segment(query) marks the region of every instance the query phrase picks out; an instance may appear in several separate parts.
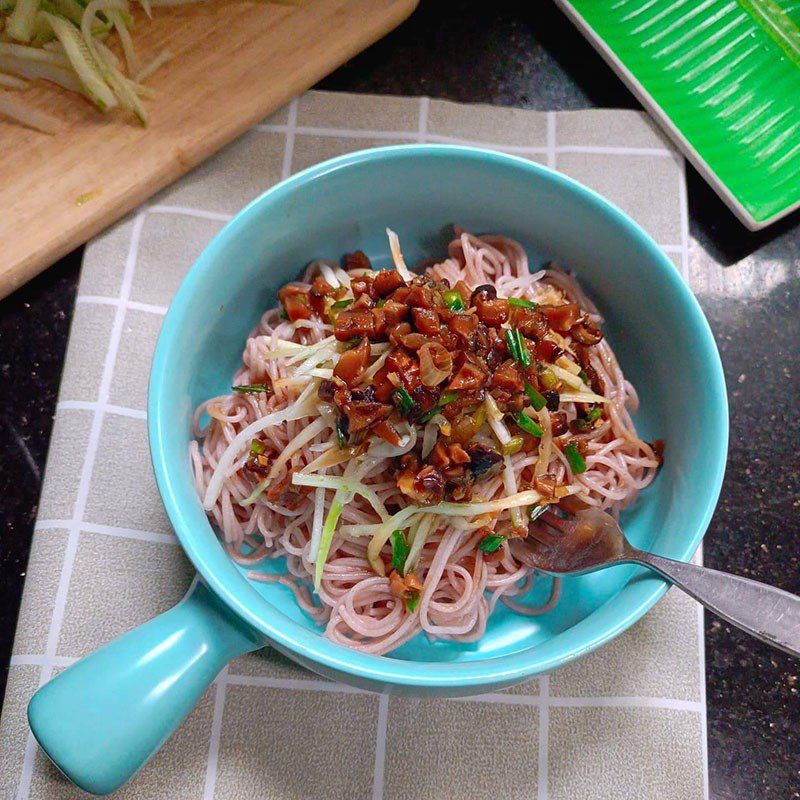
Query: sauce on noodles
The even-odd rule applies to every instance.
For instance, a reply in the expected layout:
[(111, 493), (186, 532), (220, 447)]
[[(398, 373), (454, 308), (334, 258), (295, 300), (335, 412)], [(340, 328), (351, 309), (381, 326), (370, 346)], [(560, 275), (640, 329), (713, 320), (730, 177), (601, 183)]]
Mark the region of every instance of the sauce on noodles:
[[(553, 266), (531, 273), (523, 247), (509, 238), (457, 232), (445, 259), (413, 273), (406, 268), (396, 235), (388, 231), (395, 268), (376, 270), (362, 252), (345, 255), (341, 265), (319, 260), (308, 266), (303, 279), (279, 290), (280, 307), (267, 310), (248, 339), (230, 394), (210, 399), (197, 408), (191, 454), (197, 490), (231, 557), (245, 566), (284, 556), (289, 574), (248, 573), (251, 579), (283, 583), (331, 639), (367, 653), (387, 653), (422, 631), (430, 637), (469, 642), (479, 639), (498, 600), (521, 614), (543, 614), (558, 600), (558, 580), (546, 605), (532, 607), (520, 601), (536, 579), (527, 537), (538, 516), (548, 508), (568, 513), (591, 506), (619, 514), (656, 475), (664, 445), (641, 441), (630, 417), (639, 402), (601, 331), (602, 317), (571, 276)], [(211, 420), (205, 428), (198, 427), (204, 412)]]

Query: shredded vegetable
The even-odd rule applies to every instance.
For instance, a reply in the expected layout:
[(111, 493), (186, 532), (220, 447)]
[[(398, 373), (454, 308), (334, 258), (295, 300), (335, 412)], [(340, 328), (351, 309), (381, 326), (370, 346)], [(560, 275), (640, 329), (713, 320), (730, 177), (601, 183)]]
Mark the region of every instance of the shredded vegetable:
[(574, 474), (579, 474), (585, 472), (586, 466), (583, 456), (579, 452), (577, 444), (573, 441), (568, 443), (564, 449), (564, 454)]
[(482, 539), (478, 546), (484, 553), (491, 554), (498, 550), (505, 538), (501, 535), (491, 534)]
[(395, 530), (390, 537), (392, 548), (392, 566), (401, 576), (405, 574), (406, 563), (410, 549), (403, 532), (399, 530)]
[[(106, 112), (119, 107), (131, 113), (145, 126), (149, 116), (139, 97), (153, 97), (153, 91), (139, 83), (151, 76), (173, 56), (168, 49), (163, 49), (143, 64), (137, 54), (132, 35), (134, 19), (130, 0), (100, 0), (94, 3), (83, 0), (0, 0), (0, 28), (4, 32), (0, 46), (0, 87), (25, 91), (30, 87), (25, 79), (44, 79), (87, 98), (101, 111)], [(58, 120), (24, 96), (13, 100), (3, 99), (3, 115), (31, 128), (53, 134), (59, 129)], [(152, 17), (152, 7), (201, 2), (203, 0), (136, 0), (148, 17)], [(116, 54), (104, 42), (113, 34), (123, 53), (126, 75)]]
[(269, 385), (264, 383), (257, 383), (259, 384), (237, 385), (231, 387), (234, 392), (241, 393), (263, 393), (268, 392), (271, 390)]
[(546, 405), (546, 401), (543, 395), (534, 388), (530, 383), (525, 383), (525, 391), (528, 396), (532, 406), (535, 411), (539, 411)]
[(530, 309), (534, 309), (534, 310), (538, 308), (538, 304), (532, 301), (521, 298), (512, 297), (508, 298), (508, 302), (509, 306), (514, 307), (518, 307)]

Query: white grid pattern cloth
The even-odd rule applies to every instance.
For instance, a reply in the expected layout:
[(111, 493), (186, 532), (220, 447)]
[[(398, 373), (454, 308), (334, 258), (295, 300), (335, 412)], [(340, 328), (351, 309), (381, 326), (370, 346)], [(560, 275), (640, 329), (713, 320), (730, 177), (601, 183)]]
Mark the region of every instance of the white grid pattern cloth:
[[(452, 142), (481, 144), (547, 164), (600, 191), (645, 226), (687, 278), (688, 240), (684, 164), (643, 114), (625, 111), (541, 112), (422, 99), (310, 92), (289, 104), (92, 242), (86, 250), (0, 728), (0, 800), (61, 800), (85, 796), (66, 781), (38, 749), (26, 725), (25, 708), (34, 690), (70, 663), (179, 601), (193, 573), (167, 522), (151, 472), (146, 433), (146, 390), (151, 356), (164, 313), (185, 272), (211, 238), (241, 206), (281, 178), (334, 155), (389, 142)], [(502, 693), (462, 700), (421, 700), (373, 696), (318, 678), (271, 651), (248, 655), (227, 666), (172, 740), (117, 797), (141, 800), (442, 800), (468, 797), (513, 800), (699, 800), (707, 795), (702, 616), (693, 602), (673, 590), (644, 619), (605, 648), (557, 672)]]

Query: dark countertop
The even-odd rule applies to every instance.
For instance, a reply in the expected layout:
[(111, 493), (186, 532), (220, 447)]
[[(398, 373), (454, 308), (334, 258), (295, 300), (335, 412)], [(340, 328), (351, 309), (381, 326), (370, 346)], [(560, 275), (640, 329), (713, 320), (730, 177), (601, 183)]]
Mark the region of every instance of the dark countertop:
[[(800, 475), (796, 455), (800, 434), (800, 313), (800, 215), (796, 214), (761, 234), (748, 233), (693, 171), (689, 170), (692, 281), (720, 348), (729, 389), (732, 437), (723, 494), (703, 546), (707, 565), (758, 578), (800, 594)], [(571, 24), (549, 3), (523, 4), (502, 0), (489, 4), (475, 0), (426, 0), (406, 24), (319, 84), (324, 89), (406, 94), (543, 109), (574, 109), (591, 107), (638, 108), (638, 103)], [(0, 475), (4, 528), (0, 542), (0, 665), (8, 663), (82, 254), (78, 250), (0, 304)], [(712, 800), (778, 800), (800, 797), (800, 663), (707, 616), (706, 631), (709, 775)]]

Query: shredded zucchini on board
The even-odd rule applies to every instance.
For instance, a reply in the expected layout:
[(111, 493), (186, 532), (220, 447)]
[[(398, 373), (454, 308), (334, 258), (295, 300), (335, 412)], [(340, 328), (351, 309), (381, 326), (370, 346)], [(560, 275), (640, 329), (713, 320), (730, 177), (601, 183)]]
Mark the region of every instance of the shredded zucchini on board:
[[(14, 97), (4, 91), (0, 97), (0, 116), (41, 132), (53, 135), (59, 131), (59, 119), (35, 106), (25, 96), (25, 91), (32, 85), (31, 80), (42, 79), (84, 96), (103, 113), (119, 107), (134, 116), (143, 125), (148, 125), (148, 115), (139, 98), (151, 96), (152, 91), (140, 83), (172, 59), (171, 51), (164, 49), (147, 62), (142, 63), (136, 53), (132, 36), (133, 18), (130, 0), (0, 0), (0, 89), (14, 89)], [(155, 7), (202, 2), (205, 0), (132, 0), (139, 3), (147, 16), (151, 18)], [(106, 45), (111, 36), (118, 42), (124, 56), (125, 73), (117, 55)], [(299, 0), (266, 0), (281, 5), (299, 5)]]

